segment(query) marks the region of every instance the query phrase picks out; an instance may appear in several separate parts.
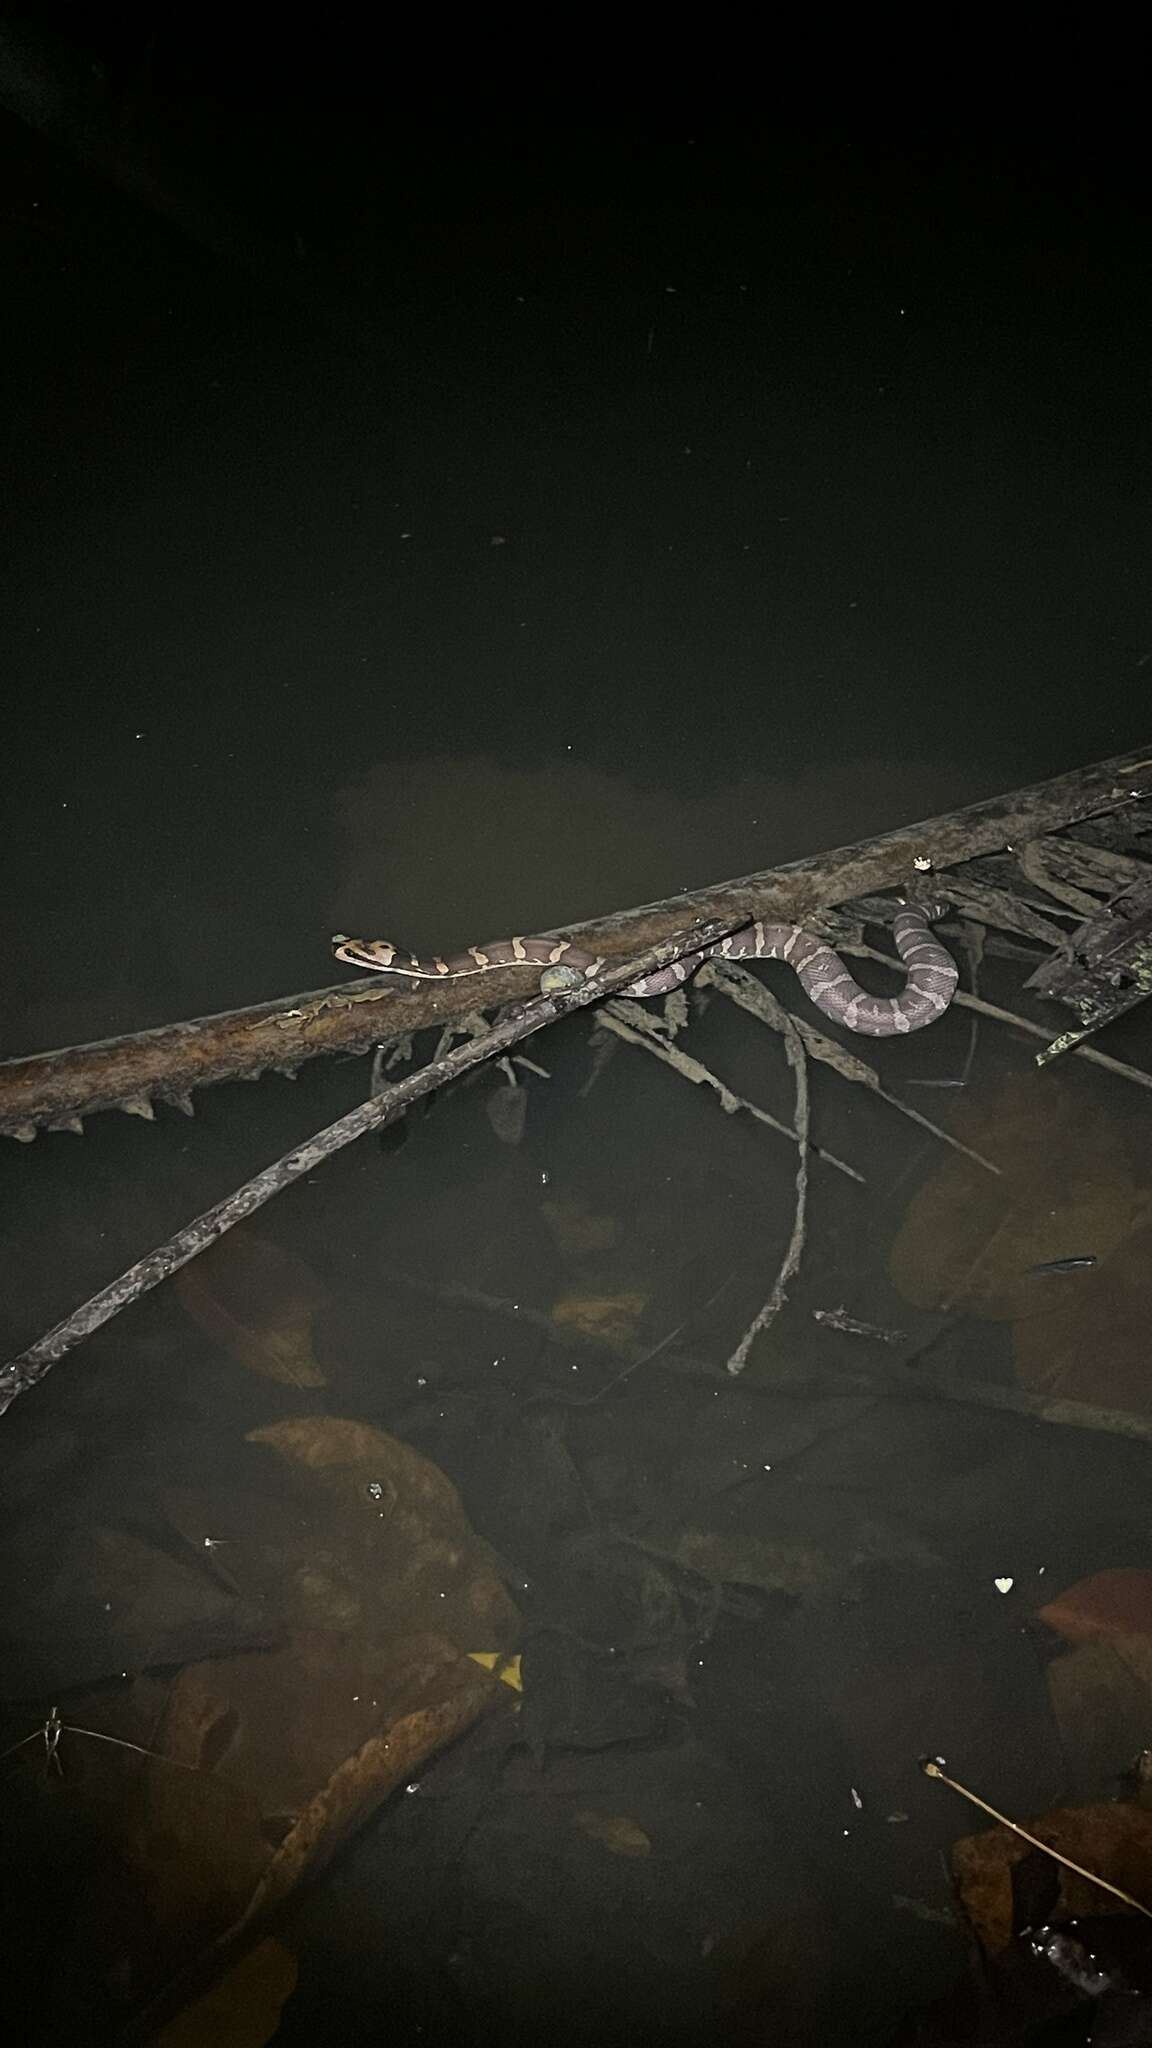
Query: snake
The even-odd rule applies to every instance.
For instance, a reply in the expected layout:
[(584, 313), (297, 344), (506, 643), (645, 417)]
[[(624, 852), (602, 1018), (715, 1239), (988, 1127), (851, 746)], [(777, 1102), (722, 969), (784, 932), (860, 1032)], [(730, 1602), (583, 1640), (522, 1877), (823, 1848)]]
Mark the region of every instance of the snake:
[[(926, 1027), (945, 1013), (955, 992), (959, 973), (951, 955), (933, 934), (926, 910), (910, 903), (897, 909), (893, 929), (896, 948), (907, 973), (904, 988), (894, 996), (877, 996), (860, 987), (841, 958), (825, 940), (799, 926), (756, 921), (658, 971), (643, 976), (618, 993), (644, 998), (665, 994), (686, 982), (706, 958), (728, 961), (783, 960), (792, 968), (816, 1009), (851, 1032), (873, 1037), (899, 1036)], [(387, 939), (363, 940), (337, 933), (332, 941), (335, 958), (353, 966), (403, 978), (414, 984), (459, 979), (519, 965), (539, 968), (541, 992), (552, 995), (595, 980), (611, 962), (560, 937), (513, 937), (470, 948), (447, 959), (409, 956)]]

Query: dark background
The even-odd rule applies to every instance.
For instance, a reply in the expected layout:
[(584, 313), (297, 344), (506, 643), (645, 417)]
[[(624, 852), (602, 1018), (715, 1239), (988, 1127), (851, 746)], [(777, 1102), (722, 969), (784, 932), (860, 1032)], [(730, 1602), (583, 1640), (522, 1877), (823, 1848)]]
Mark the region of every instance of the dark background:
[[(666, 94), (654, 69), (626, 93), (614, 34), (579, 20), (540, 23), (470, 76), (455, 23), (137, 21), (61, 10), (0, 28), (3, 897), (0, 1056), (42, 1049), (328, 984), (336, 928), (429, 951), (595, 915), (875, 833), (1152, 740), (1149, 189), (1143, 116), (1047, 91), (1036, 51), (994, 115), (960, 88), (953, 45), (891, 53), (869, 20), (873, 75), (853, 86), (837, 24), (817, 21), (805, 62), (732, 43), (733, 93)], [(1066, 1790), (1033, 1649), (992, 1575), (1065, 1565), (1066, 1578), (1145, 1551), (1099, 1551), (1098, 1527), (1147, 1498), (1134, 1467), (1062, 1445), (1056, 1477), (1023, 1425), (1012, 1439), (943, 1417), (946, 1548), (959, 1604), (937, 1603), (923, 1692), (908, 1687), (925, 1621), (918, 1579), (895, 1643), (852, 1648), (835, 1598), (811, 1632), (737, 1614), (694, 1676), (696, 1751), (655, 1751), (661, 1847), (635, 1924), (626, 1881), (559, 1848), (564, 1787), (579, 1809), (598, 1756), (520, 1773), (473, 1824), (473, 1753), (441, 1760), (429, 1800), (395, 1803), (317, 1897), (307, 1980), (282, 2039), (402, 2038), (605, 2039), (654, 2010), (691, 2040), (702, 1927), (771, 1921), (770, 2001), (786, 1976), (838, 2008), (822, 2038), (879, 2039), (901, 2006), (946, 1982), (959, 1957), (953, 1933), (903, 1912), (942, 1884), (940, 1852), (968, 1822), (921, 1782), (913, 1759), (955, 1731), (984, 1790), (1025, 1814)], [(623, 1056), (588, 1099), (584, 1031), (551, 1035), (521, 1150), (499, 1146), (478, 1089), (443, 1100), (399, 1155), (355, 1146), (261, 1214), (258, 1230), (320, 1272), (339, 1303), (328, 1406), (406, 1433), (451, 1474), (483, 1534), (530, 1492), (533, 1443), (481, 1325), (437, 1317), (434, 1289), (463, 1283), (547, 1313), (568, 1292), (634, 1289), (654, 1347), (691, 1314), (693, 1342), (726, 1355), (718, 1288), (735, 1338), (788, 1239), (793, 1161), (752, 1126)], [(326, 1061), (286, 1081), (204, 1091), (195, 1121), (104, 1116), (3, 1154), (0, 1273), (8, 1356), (235, 1184), (364, 1097), (366, 1063)], [(139, 1465), (162, 1500), (174, 1469), (206, 1482), (250, 1429), (296, 1393), (245, 1373), (160, 1290), (63, 1363), (5, 1424), (10, 1534), (68, 1521), (79, 1558)], [(816, 1180), (803, 1283), (774, 1340), (787, 1363), (813, 1344), (807, 1297), (904, 1319), (885, 1278), (888, 1240), (935, 1152), (819, 1080), (820, 1139), (869, 1167), (868, 1197)], [(701, 1430), (648, 1381), (638, 1383), (625, 1495), (689, 1456)], [(887, 1504), (897, 1463), (935, 1530), (937, 1467), (896, 1425), (870, 1482), (849, 1443), (829, 1489)], [(895, 1088), (962, 1068), (968, 1032), (956, 1014), (915, 1044), (868, 1047)], [(1022, 1201), (1048, 1206), (1051, 1096), (1035, 1090), (1030, 1045), (980, 1042), (1025, 1097), (1039, 1168)], [(720, 1063), (788, 1119), (788, 1082), (747, 1033), (719, 1032)], [(605, 1272), (558, 1245), (567, 1204), (620, 1230)], [(1110, 1189), (1130, 1106), (1085, 1115)], [(627, 1814), (651, 1758), (609, 1754), (612, 1811)], [(858, 1824), (849, 1795), (865, 1760), (899, 1786)], [(1004, 84), (1004, 50), (968, 24), (965, 57)], [(981, 1324), (968, 1363), (981, 1378), (1012, 1367)], [(49, 1985), (68, 1943), (46, 1911), (37, 1966)], [(459, 2033), (423, 2003), (459, 1969)], [(388, 1268), (424, 1275), (434, 1303), (405, 1310)], [(788, 1917), (795, 1893), (822, 1934), (810, 1951)]]
[(68, 37), (41, 23), (2, 29), (0, 159), (5, 215), (3, 673), (6, 679), (6, 1050), (24, 1050), (325, 982), (332, 928), (388, 934), (424, 951), (605, 910), (900, 823), (1140, 742), (1152, 638), (1149, 595), (1148, 188), (1138, 135), (1077, 125), (856, 111), (750, 111), (669, 119), (655, 92), (626, 119), (522, 97), (442, 92), (383, 70), (373, 42), (136, 25), (120, 13)]

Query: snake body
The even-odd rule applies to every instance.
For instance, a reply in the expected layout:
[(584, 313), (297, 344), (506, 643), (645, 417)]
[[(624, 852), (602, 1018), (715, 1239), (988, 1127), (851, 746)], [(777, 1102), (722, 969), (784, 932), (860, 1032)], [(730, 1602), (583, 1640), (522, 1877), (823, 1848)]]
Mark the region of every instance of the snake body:
[[(813, 1004), (835, 1022), (856, 1033), (876, 1037), (902, 1035), (925, 1027), (943, 1014), (952, 1000), (958, 977), (953, 958), (933, 934), (924, 911), (910, 904), (899, 908), (893, 925), (896, 947), (908, 974), (901, 993), (886, 998), (868, 993), (855, 980), (838, 954), (822, 939), (798, 926), (755, 922), (660, 971), (641, 978), (621, 993), (643, 998), (663, 994), (684, 983), (707, 957), (725, 960), (782, 959), (793, 969)], [(447, 960), (434, 956), (425, 961), (405, 954), (387, 940), (364, 941), (339, 934), (332, 940), (336, 957), (350, 965), (395, 975), (415, 983), (460, 978), (511, 966), (530, 965), (540, 969), (540, 989), (549, 994), (595, 979), (610, 962), (563, 939), (518, 936), (471, 948)]]

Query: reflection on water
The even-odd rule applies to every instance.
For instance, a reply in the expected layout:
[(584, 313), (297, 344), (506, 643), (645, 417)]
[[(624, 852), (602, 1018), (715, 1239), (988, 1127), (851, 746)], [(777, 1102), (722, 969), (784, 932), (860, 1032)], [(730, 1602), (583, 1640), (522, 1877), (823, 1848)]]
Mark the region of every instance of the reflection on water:
[[(630, 756), (614, 774), (555, 757), (530, 768), (487, 756), (444, 755), (411, 762), (383, 761), (361, 772), (336, 798), (344, 846), (344, 869), (331, 908), (331, 929), (395, 938), (414, 952), (447, 951), (514, 932), (529, 933), (697, 888), (890, 828), (895, 814), (908, 823), (942, 807), (941, 763), (902, 756), (845, 759), (838, 753), (781, 775), (740, 763), (739, 773), (690, 780), (682, 790), (649, 781), (643, 756)], [(952, 788), (964, 782), (966, 771), (954, 763)]]

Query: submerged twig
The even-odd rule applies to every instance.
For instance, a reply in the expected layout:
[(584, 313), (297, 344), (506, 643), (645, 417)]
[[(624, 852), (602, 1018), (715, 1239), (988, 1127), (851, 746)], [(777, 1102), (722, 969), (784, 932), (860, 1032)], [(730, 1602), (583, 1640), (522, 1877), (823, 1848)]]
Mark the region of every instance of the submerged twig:
[(855, 1335), (896, 1346), (902, 1346), (908, 1342), (906, 1332), (872, 1324), (849, 1315), (842, 1306), (830, 1310), (816, 1309), (812, 1310), (813, 1319), (842, 1333)]
[(803, 1039), (790, 1018), (784, 1034), (786, 1053), (795, 1078), (795, 1124), (798, 1148), (794, 1221), (790, 1242), (769, 1298), (755, 1317), (727, 1362), (727, 1371), (734, 1376), (743, 1371), (755, 1338), (771, 1323), (787, 1299), (787, 1288), (799, 1268), (805, 1243), (809, 1155), (809, 1094), (807, 1058)]
[(567, 1387), (547, 1388), (531, 1398), (543, 1401), (559, 1401), (566, 1407), (585, 1408), (596, 1404), (615, 1391), (638, 1371), (649, 1364), (674, 1345), (685, 1329), (711, 1309), (730, 1285), (734, 1275), (729, 1273), (699, 1307), (692, 1307), (665, 1336), (625, 1364), (620, 1371), (589, 1395), (573, 1395)]
[[(742, 1110), (795, 1143), (800, 1143), (799, 1133), (730, 1088), (702, 1063), (668, 1041), (654, 1020), (637, 1005), (624, 1001), (614, 1001), (605, 1007), (596, 1022), (627, 1042), (640, 1047), (667, 1064), (689, 1081), (710, 1087), (716, 1094), (724, 1111), (730, 1115)], [(861, 1184), (865, 1184), (865, 1177), (837, 1156), (818, 1146), (810, 1148), (822, 1160)]]
[(196, 1767), (186, 1764), (183, 1760), (166, 1756), (132, 1741), (78, 1725), (62, 1722), (58, 1706), (53, 1706), (42, 1724), (0, 1753), (0, 1764), (19, 1753), (30, 1744), (42, 1741), (44, 1746), (46, 1775), (54, 1768), (59, 1776), (63, 1777), (63, 1768), (58, 1754), (62, 1735), (67, 1734), (77, 1735), (136, 1753), (150, 1760), (171, 1764), (182, 1769), (195, 1771)]
[[(1050, 1037), (1050, 1029), (973, 994), (958, 989), (952, 999), (952, 1006), (966, 1008), (1047, 1042)], [(1123, 1078), (1152, 1089), (1152, 1074), (1142, 1071), (1084, 1044), (1068, 1048), (1077, 1056), (1090, 1061)], [(860, 957), (865, 957), (893, 965), (890, 956), (865, 944), (842, 947)]]
[(1152, 1443), (1152, 1418), (1132, 1411), (1108, 1409), (1074, 1399), (1050, 1398), (1016, 1386), (948, 1375), (935, 1368), (895, 1362), (873, 1370), (859, 1367), (821, 1368), (817, 1373), (797, 1374), (772, 1381), (772, 1391), (794, 1394), (816, 1390), (832, 1395), (859, 1394), (885, 1398), (910, 1398), (916, 1401), (945, 1401), (955, 1405), (1010, 1414), (1048, 1426), (1106, 1434), (1144, 1443)]
[(946, 1773), (940, 1759), (926, 1758), (920, 1764), (925, 1775), (941, 1782), (1041, 1853), (1132, 1908), (1143, 1916), (1152, 1918), (1152, 1910), (1131, 1894), (1073, 1860), (995, 1808), (978, 1795)]
[(905, 1102), (885, 1091), (875, 1068), (828, 1037), (806, 1019), (792, 1016), (760, 981), (740, 965), (708, 962), (698, 979), (717, 987), (735, 1004), (783, 1034), (786, 1019), (797, 1029), (810, 1056), (829, 1066), (842, 1077), (864, 1086), (893, 1108), (998, 1177), (1002, 1169)]
[[(1016, 1386), (947, 1376), (919, 1362), (923, 1351), (874, 1371), (852, 1365), (772, 1379), (770, 1391), (780, 1393), (864, 1394), (879, 1399), (909, 1397), (916, 1400), (944, 1400), (954, 1404), (1013, 1414), (1046, 1425), (1101, 1433), (1152, 1443), (1152, 1418), (1129, 1411), (1108, 1409), (1073, 1399), (1047, 1397)], [(567, 1348), (586, 1351), (609, 1350), (624, 1359), (630, 1369), (653, 1362), (658, 1354), (602, 1330), (593, 1336), (529, 1306), (451, 1283), (433, 1283), (387, 1265), (376, 1269), (379, 1276), (431, 1299), (499, 1314), (518, 1324), (528, 1324)], [(682, 1368), (711, 1381), (722, 1379), (722, 1369), (712, 1360), (679, 1347)], [(888, 1340), (898, 1334), (857, 1327), (839, 1312), (812, 1311), (818, 1321)], [(660, 1350), (672, 1347), (670, 1339), (661, 1341)]]
[[(963, 916), (960, 920), (961, 941), (967, 964), (971, 994), (979, 995), (979, 976), (988, 940), (987, 928), (981, 921)], [(969, 1042), (959, 1078), (962, 1085), (967, 1086), (975, 1062), (980, 1030), (979, 1014), (973, 1013), (969, 1021)]]
[(693, 951), (735, 928), (735, 920), (701, 927), (651, 950), (637, 962), (616, 964), (598, 980), (554, 996), (540, 996), (496, 1021), (485, 1037), (456, 1048), (418, 1072), (383, 1090), (271, 1165), (139, 1261), (0, 1370), (0, 1416), (22, 1392), (38, 1382), (56, 1362), (124, 1308), (187, 1263), (274, 1196), (360, 1136), (391, 1121), (416, 1100), (469, 1069), (602, 995)]
[(1100, 899), (1075, 885), (1054, 869), (1054, 865), (1047, 857), (1047, 840), (1026, 841), (1016, 849), (1016, 857), (1021, 871), (1027, 880), (1083, 919), (1093, 917), (1100, 909)]

